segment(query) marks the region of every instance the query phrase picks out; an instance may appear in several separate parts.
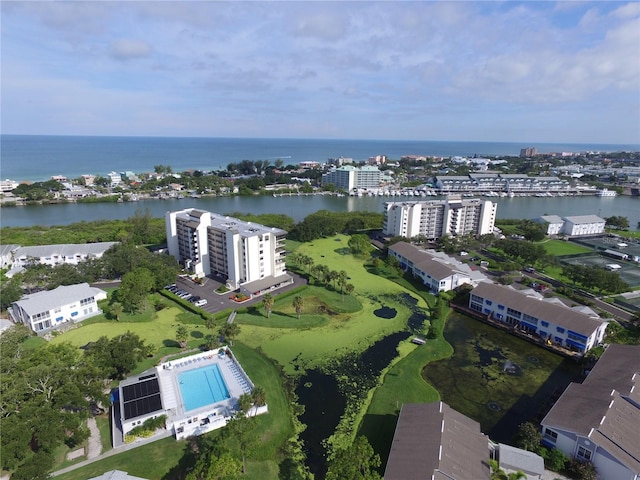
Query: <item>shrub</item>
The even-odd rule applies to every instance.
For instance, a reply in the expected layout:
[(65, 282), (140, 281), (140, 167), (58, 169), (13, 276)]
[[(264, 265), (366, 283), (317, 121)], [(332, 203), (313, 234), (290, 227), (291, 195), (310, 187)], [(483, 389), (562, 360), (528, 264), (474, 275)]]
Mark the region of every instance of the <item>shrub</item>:
[(570, 459), (566, 466), (566, 473), (572, 478), (579, 480), (598, 480), (598, 475), (596, 470), (594, 466), (591, 462), (583, 462), (579, 460), (575, 459)]
[(545, 450), (543, 457), (545, 461), (545, 467), (552, 471), (559, 472), (564, 469), (566, 464), (569, 460), (566, 454), (561, 451), (554, 448)]

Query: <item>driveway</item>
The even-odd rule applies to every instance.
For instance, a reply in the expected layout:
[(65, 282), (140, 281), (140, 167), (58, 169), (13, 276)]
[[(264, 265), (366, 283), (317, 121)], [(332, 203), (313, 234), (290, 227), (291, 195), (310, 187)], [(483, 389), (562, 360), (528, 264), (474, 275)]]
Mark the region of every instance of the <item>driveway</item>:
[[(202, 284), (195, 282), (188, 277), (179, 276), (176, 281), (176, 285), (181, 289), (207, 300), (207, 304), (199, 308), (211, 313), (216, 313), (224, 310), (245, 307), (257, 304), (262, 302), (262, 296), (257, 296), (242, 303), (238, 303), (230, 299), (232, 291), (221, 294), (215, 293), (222, 283), (206, 276)], [(275, 298), (279, 294), (307, 284), (307, 280), (300, 276), (291, 272), (286, 272), (294, 279), (293, 283), (273, 291), (272, 294)]]

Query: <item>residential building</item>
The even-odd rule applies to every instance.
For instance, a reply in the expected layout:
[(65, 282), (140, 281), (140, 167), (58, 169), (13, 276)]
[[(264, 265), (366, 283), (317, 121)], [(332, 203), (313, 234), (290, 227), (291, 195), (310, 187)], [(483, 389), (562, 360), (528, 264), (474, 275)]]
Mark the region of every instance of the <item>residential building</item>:
[[(120, 382), (117, 393), (114, 397), (112, 412), (114, 424), (113, 446), (118, 447), (127, 442), (129, 432), (134, 428), (143, 424), (147, 420), (165, 415), (166, 435), (158, 435), (158, 439), (169, 434), (179, 440), (203, 434), (225, 426), (231, 419), (238, 408), (239, 397), (244, 394), (250, 394), (255, 386), (228, 347), (223, 347), (218, 349), (199, 353), (186, 357), (164, 362), (140, 374), (128, 378)], [(253, 405), (247, 413), (249, 417), (268, 412), (268, 405)]]
[(568, 307), (554, 299), (547, 299), (508, 287), (481, 281), (470, 293), (469, 308), (493, 320), (502, 322), (524, 332), (537, 336), (549, 344), (560, 346), (578, 352), (584, 353), (603, 342), (608, 322), (590, 312), (586, 313), (578, 309)]
[(564, 225), (562, 229), (562, 233), (571, 236), (597, 235), (605, 232), (605, 220), (595, 215), (583, 215), (581, 216), (572, 216), (564, 217)]
[(15, 251), (21, 246), (13, 244), (6, 244), (4, 245), (0, 245), (0, 268), (5, 269), (10, 269), (13, 264), (13, 260)]
[(640, 346), (610, 344), (582, 383), (571, 383), (541, 422), (544, 445), (558, 449), (571, 457), (592, 462), (598, 473), (600, 479), (635, 480), (640, 479)]
[(423, 250), (407, 242), (398, 242), (389, 247), (388, 253), (399, 261), (402, 269), (411, 273), (422, 280), (432, 293), (436, 294), (442, 291), (450, 291), (464, 284), (476, 285), (481, 281), (486, 281), (487, 277), (480, 270), (474, 270), (466, 263), (460, 262), (444, 253), (433, 250)]
[(525, 147), (527, 148), (522, 148), (520, 151), (520, 157), (526, 158), (527, 157), (532, 157), (537, 155), (537, 148), (535, 147)]
[(546, 224), (547, 226), (546, 235), (559, 235), (561, 234), (574, 237), (580, 236), (597, 235), (601, 234), (605, 232), (605, 220), (595, 215), (571, 216), (561, 218), (556, 215), (544, 215), (534, 220), (535, 222)]
[(480, 235), (493, 233), (496, 215), (497, 203), (475, 199), (464, 199), (452, 196), (445, 200), (405, 202), (385, 202), (385, 217), (383, 227), (383, 234), (391, 236), (400, 236), (408, 238), (423, 236), (429, 239), (435, 239), (447, 235), (454, 236), (468, 234)]
[(166, 213), (167, 238), (169, 253), (173, 256), (189, 271), (198, 277), (213, 275), (224, 279), (231, 289), (241, 288), (249, 295), (259, 294), (292, 282), (285, 269), (285, 247), (286, 231), (197, 209), (188, 209)]
[(109, 178), (110, 182), (110, 184), (112, 187), (120, 185), (122, 183), (122, 179), (120, 173), (113, 171), (108, 174), (107, 173), (107, 178)]
[(529, 194), (537, 192), (567, 192), (570, 188), (569, 181), (553, 176), (545, 176), (531, 177), (524, 174), (471, 173), (463, 176), (439, 175), (434, 178), (435, 186), (442, 194), (453, 193), (463, 193), (467, 192), (482, 193), (496, 192)]
[(107, 250), (119, 242), (97, 242), (99, 243), (75, 244), (61, 244), (19, 247), (13, 251), (13, 257), (11, 263), (13, 269), (20, 268), (37, 263), (53, 266), (64, 263), (74, 265), (92, 258), (101, 258)]
[(118, 470), (111, 470), (99, 476), (90, 478), (89, 480), (147, 480), (143, 478), (130, 475), (126, 472)]
[(0, 181), (0, 192), (5, 193), (10, 192), (19, 186), (19, 183), (15, 181), (8, 179)]
[(546, 224), (546, 235), (551, 236), (560, 234), (565, 222), (562, 218), (557, 215), (544, 215), (534, 220), (534, 221), (538, 223)]
[(368, 166), (356, 167), (349, 165), (345, 165), (322, 175), (322, 185), (333, 184), (336, 189), (350, 192), (355, 189), (372, 189), (379, 188), (381, 184), (382, 173), (377, 166)]
[(53, 290), (39, 292), (23, 296), (20, 300), (13, 303), (9, 310), (10, 316), (15, 323), (22, 323), (31, 328), (34, 332), (39, 333), (53, 329), (67, 323), (77, 323), (94, 316), (101, 314), (102, 310), (98, 306), (97, 301), (108, 298), (106, 292), (98, 288), (92, 287), (85, 283), (66, 286), (60, 286)]
[(384, 475), (384, 480), (466, 480), (470, 479), (479, 480), (491, 478), (488, 462), (489, 458), (489, 439), (481, 432), (479, 423), (463, 415), (442, 402), (423, 404), (404, 404), (399, 415)]

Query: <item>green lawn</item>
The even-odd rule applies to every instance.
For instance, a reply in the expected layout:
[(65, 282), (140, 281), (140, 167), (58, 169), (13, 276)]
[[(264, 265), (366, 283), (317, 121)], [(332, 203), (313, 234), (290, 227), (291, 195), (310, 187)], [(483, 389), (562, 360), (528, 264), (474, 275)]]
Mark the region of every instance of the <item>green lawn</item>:
[[(292, 432), (292, 422), (285, 394), (281, 385), (278, 370), (272, 362), (254, 350), (236, 342), (232, 350), (249, 376), (255, 384), (264, 387), (267, 393), (268, 414), (257, 416), (254, 420), (257, 424), (255, 434), (259, 439), (259, 445), (247, 461), (247, 473), (243, 478), (250, 480), (276, 480), (278, 476), (278, 459), (280, 459), (280, 449)], [(186, 456), (188, 441), (177, 441), (172, 438), (166, 438), (101, 460), (58, 477), (62, 480), (84, 480), (114, 469), (126, 471), (131, 475), (138, 476), (152, 480), (168, 479), (168, 472), (184, 471), (191, 466), (189, 462), (190, 456)], [(218, 435), (220, 431), (215, 431), (206, 435)]]
[(542, 243), (548, 254), (558, 256), (593, 252), (593, 249), (571, 242), (567, 241), (559, 240), (549, 240)]

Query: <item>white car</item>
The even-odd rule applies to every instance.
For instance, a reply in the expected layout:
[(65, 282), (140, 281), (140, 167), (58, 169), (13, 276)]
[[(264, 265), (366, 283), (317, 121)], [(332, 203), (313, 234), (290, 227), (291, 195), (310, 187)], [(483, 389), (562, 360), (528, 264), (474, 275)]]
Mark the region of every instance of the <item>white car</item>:
[(206, 305), (208, 303), (207, 299), (200, 299), (194, 303), (194, 305), (200, 307)]

